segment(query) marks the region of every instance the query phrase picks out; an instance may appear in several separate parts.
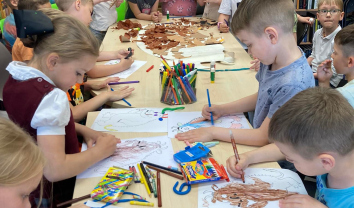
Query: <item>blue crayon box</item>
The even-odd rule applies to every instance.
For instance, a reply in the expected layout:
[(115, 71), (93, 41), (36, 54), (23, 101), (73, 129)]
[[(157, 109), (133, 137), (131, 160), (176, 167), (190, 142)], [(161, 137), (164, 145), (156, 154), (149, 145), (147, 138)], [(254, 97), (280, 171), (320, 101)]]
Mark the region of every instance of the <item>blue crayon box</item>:
[(211, 153), (210, 149), (202, 144), (199, 143), (192, 147), (188, 146), (185, 148), (186, 149), (175, 154), (174, 155), (174, 160), (179, 163), (194, 161), (207, 156), (211, 155)]

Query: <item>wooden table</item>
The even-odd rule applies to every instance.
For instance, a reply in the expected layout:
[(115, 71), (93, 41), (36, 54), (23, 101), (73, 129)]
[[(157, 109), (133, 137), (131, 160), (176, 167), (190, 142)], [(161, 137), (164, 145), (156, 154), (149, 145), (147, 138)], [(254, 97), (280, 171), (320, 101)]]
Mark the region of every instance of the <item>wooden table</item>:
[[(163, 108), (168, 106), (159, 102), (159, 86), (158, 82), (159, 74), (158, 69), (160, 65), (160, 61), (157, 57), (149, 55), (140, 50), (134, 43), (120, 43), (119, 39), (119, 35), (124, 33), (124, 30), (115, 30), (109, 29), (103, 42), (101, 50), (114, 50), (131, 47), (136, 50), (134, 57), (137, 60), (143, 60), (148, 62), (143, 67), (133, 74), (126, 80), (139, 80), (141, 83), (130, 85), (135, 87), (135, 91), (127, 100), (135, 107), (156, 107)], [(226, 72), (220, 72), (216, 73), (216, 80), (214, 84), (210, 83), (209, 73), (205, 72), (199, 72), (197, 83), (197, 102), (189, 105), (185, 105), (186, 109), (183, 111), (201, 111), (202, 107), (207, 103), (206, 89), (209, 88), (212, 103), (219, 104), (233, 101), (254, 93), (258, 90), (258, 84), (255, 78), (255, 72), (247, 70), (248, 71)], [(187, 208), (194, 208), (198, 206), (197, 198), (198, 194), (198, 185), (193, 185), (190, 193), (186, 195), (182, 196), (175, 194), (172, 190), (173, 186), (178, 180), (161, 173), (161, 180), (162, 206), (168, 208), (180, 207)], [(224, 45), (227, 50), (235, 52), (236, 61), (234, 65), (225, 65), (217, 64), (218, 69), (228, 69), (249, 67), (250, 57), (232, 35), (229, 33), (223, 35), (225, 39)], [(82, 196), (90, 193), (102, 177), (77, 179), (74, 195), (74, 198)], [(232, 145), (230, 143), (220, 142), (220, 144), (211, 148), (215, 159), (220, 163), (225, 165), (227, 158), (233, 155)], [(122, 139), (126, 139), (140, 137), (149, 137), (166, 135), (166, 133), (120, 133), (108, 132)], [(132, 183), (129, 187), (129, 191), (145, 197), (157, 207), (157, 198), (148, 198), (144, 185)], [(185, 148), (185, 143), (172, 138), (172, 142), (174, 151), (180, 150)], [(254, 165), (250, 167), (279, 168), (278, 164), (273, 162)], [(87, 119), (87, 126), (91, 126), (99, 112), (89, 112)], [(243, 145), (238, 145), (238, 150), (240, 154), (257, 148)], [(113, 102), (113, 107), (126, 107), (126, 103), (120, 102)], [(154, 63), (155, 68), (148, 73), (144, 71)], [(128, 203), (120, 203), (118, 207), (133, 207)], [(143, 25), (147, 23), (146, 21), (140, 21)], [(95, 91), (94, 94), (99, 94), (101, 91)], [(212, 31), (217, 32), (217, 28), (213, 28)]]
[[(160, 95), (159, 92), (159, 70), (161, 62), (160, 58), (148, 54), (139, 49), (136, 43), (129, 42), (127, 43), (120, 43), (119, 36), (124, 34), (127, 30), (108, 29), (108, 30), (100, 49), (102, 51), (111, 51), (130, 47), (134, 49), (135, 53), (133, 57), (136, 60), (147, 61), (147, 63), (126, 79), (122, 79), (122, 81), (127, 81), (140, 80), (139, 84), (131, 84), (130, 86), (136, 89), (126, 100), (132, 104), (132, 107), (159, 107), (163, 108), (168, 105), (159, 102)], [(196, 84), (197, 94), (197, 104), (184, 106), (190, 111), (200, 110), (203, 105), (207, 103), (206, 89), (209, 88), (212, 103), (219, 104), (236, 100), (254, 93), (258, 90), (258, 83), (255, 77), (256, 72), (248, 70), (243, 71), (229, 72), (216, 72), (215, 84), (211, 84), (210, 79), (210, 73), (206, 72), (198, 72), (197, 85)], [(235, 52), (235, 63), (232, 65), (225, 65), (216, 63), (216, 69), (225, 69), (246, 68), (250, 67), (251, 58), (242, 47), (231, 33), (223, 33), (224, 41), (223, 45), (226, 51)], [(218, 34), (219, 32), (216, 27), (211, 27), (206, 31), (198, 31), (201, 33), (207, 35), (211, 32)], [(129, 107), (122, 101), (112, 102), (112, 107)], [(146, 70), (152, 65), (156, 66), (147, 74)], [(143, 26), (151, 22), (139, 20)], [(107, 89), (100, 91), (92, 91), (93, 95), (96, 95)], [(123, 86), (113, 85), (114, 90)], [(107, 62), (101, 62), (97, 64), (103, 64)]]

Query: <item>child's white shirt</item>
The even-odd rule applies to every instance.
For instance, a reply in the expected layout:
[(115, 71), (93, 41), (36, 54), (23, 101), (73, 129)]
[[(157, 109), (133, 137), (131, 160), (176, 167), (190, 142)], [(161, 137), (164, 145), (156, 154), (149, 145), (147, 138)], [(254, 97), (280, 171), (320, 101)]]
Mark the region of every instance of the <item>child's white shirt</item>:
[[(68, 100), (66, 93), (58, 88), (54, 88), (53, 90), (43, 97), (35, 112), (31, 121), (31, 127), (37, 130), (37, 135), (65, 135), (65, 127), (69, 123), (70, 117), (70, 108)], [(48, 77), (42, 72), (32, 67), (27, 66), (24, 62), (12, 61), (6, 69), (11, 75), (14, 80), (23, 81), (35, 78), (38, 78), (38, 81), (44, 80), (55, 86), (52, 80)]]
[(110, 26), (114, 23), (116, 22), (117, 18), (116, 4), (111, 7), (111, 5), (113, 2), (112, 0), (109, 1), (100, 3), (95, 5), (93, 9), (92, 22), (90, 23), (90, 27), (95, 30), (100, 31), (107, 31), (109, 27)]

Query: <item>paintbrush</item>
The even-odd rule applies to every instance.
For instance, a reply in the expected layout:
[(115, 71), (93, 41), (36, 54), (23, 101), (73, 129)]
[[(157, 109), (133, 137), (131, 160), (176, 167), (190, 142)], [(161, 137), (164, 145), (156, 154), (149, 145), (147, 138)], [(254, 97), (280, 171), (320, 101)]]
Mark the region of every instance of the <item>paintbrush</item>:
[[(236, 143), (234, 137), (232, 133), (232, 130), (230, 130), (230, 135), (231, 141), (233, 148), (236, 160), (236, 163), (237, 165), (240, 160), (240, 158), (237, 150)], [(243, 182), (244, 184), (245, 182), (244, 173), (242, 169), (241, 168), (242, 174), (241, 173), (241, 178)]]

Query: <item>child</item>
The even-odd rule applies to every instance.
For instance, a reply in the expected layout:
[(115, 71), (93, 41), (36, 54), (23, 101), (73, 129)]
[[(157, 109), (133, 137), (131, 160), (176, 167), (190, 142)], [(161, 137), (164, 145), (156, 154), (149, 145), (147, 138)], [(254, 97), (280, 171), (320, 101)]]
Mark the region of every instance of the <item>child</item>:
[[(96, 61), (104, 61), (117, 59), (121, 59), (120, 63), (113, 65), (95, 65), (87, 74), (90, 78), (95, 78), (107, 76), (129, 69), (133, 62), (133, 58), (124, 59), (130, 52), (122, 49), (117, 51), (104, 51), (100, 52), (99, 56)], [(92, 20), (91, 16), (93, 9), (93, 4), (92, 0), (79, 0), (81, 1), (73, 0), (56, 0), (57, 5), (60, 10), (78, 19), (83, 23), (88, 26)]]
[[(317, 68), (324, 60), (329, 59), (333, 51), (334, 38), (337, 33), (341, 30), (341, 26), (337, 23), (343, 19), (344, 12), (342, 12), (343, 6), (343, 0), (318, 0), (318, 7), (317, 18), (321, 24), (323, 28), (316, 31), (313, 38), (313, 46), (311, 55), (309, 56), (307, 60), (310, 65), (312, 65), (312, 70), (314, 74), (315, 78), (317, 78)], [(333, 74), (330, 82), (332, 87), (344, 86), (341, 84), (340, 86), (339, 84), (343, 77), (343, 75), (336, 73), (336, 68), (332, 67)]]
[(219, 10), (220, 5), (222, 1), (223, 0), (198, 0), (198, 4), (201, 6), (205, 6), (204, 9), (203, 18), (205, 18), (217, 21), (219, 16), (218, 10)]
[(132, 18), (134, 18), (156, 22), (160, 22), (162, 19), (162, 14), (158, 11), (157, 11), (159, 3), (159, 0), (128, 0), (128, 10), (127, 10), (125, 18), (127, 19)]
[(161, 4), (161, 7), (163, 15), (166, 15), (168, 10), (171, 16), (195, 16), (197, 11), (197, 0), (160, 0)]
[[(233, 18), (231, 26), (236, 36), (248, 46), (250, 55), (257, 56), (261, 63), (261, 67), (256, 76), (259, 83), (259, 89), (257, 93), (233, 102), (221, 105), (205, 106), (202, 111), (203, 118), (210, 120), (211, 112), (214, 119), (230, 114), (246, 112), (255, 110), (255, 114), (253, 122), (254, 129), (232, 129), (237, 143), (258, 146), (266, 145), (268, 142), (267, 135), (269, 122), (276, 110), (280, 107), (296, 94), (301, 91), (314, 86), (314, 79), (310, 68), (303, 53), (297, 46), (292, 33), (292, 28), (294, 20), (294, 8), (292, 2), (288, 0), (247, 0), (241, 2)], [(229, 129), (214, 127), (202, 128), (175, 135), (177, 139), (191, 142), (202, 141), (210, 141), (214, 139), (230, 142), (229, 133)]]
[[(12, 52), (12, 48), (16, 39), (17, 36), (16, 31), (16, 27), (14, 17), (12, 13), (12, 12), (5, 18), (4, 25), (4, 31), (1, 32), (3, 32), (4, 42), (6, 47), (10, 52), (10, 53)], [(7, 7), (11, 9), (11, 12), (13, 9), (17, 9), (18, 1), (19, 0), (5, 0)]]
[[(16, 40), (13, 46), (12, 51), (12, 57), (13, 61), (19, 61), (28, 63), (28, 61), (32, 58), (33, 54), (33, 49), (28, 47), (25, 47), (22, 42), (19, 38), (16, 38)], [(18, 1), (18, 9), (21, 10), (37, 10), (43, 8), (51, 8), (51, 4), (50, 4), (49, 0), (22, 0)]]
[(316, 87), (308, 89), (297, 94), (277, 111), (274, 115), (269, 126), (269, 137), (274, 143), (250, 152), (240, 155), (240, 161), (236, 166), (235, 156), (230, 157), (227, 162), (227, 168), (230, 175), (240, 178), (241, 170), (247, 168), (249, 164), (285, 159), (294, 164), (297, 170), (305, 175), (312, 176), (317, 176), (317, 187), (316, 200), (307, 195), (294, 195), (280, 201), (280, 207), (335, 207), (348, 208), (354, 206), (354, 177), (352, 173), (354, 170), (353, 162), (354, 158), (354, 112), (353, 108), (343, 96), (337, 91), (332, 89)]
[(90, 29), (91, 31), (101, 43), (103, 40), (108, 29), (111, 25), (117, 21), (117, 12), (116, 8), (117, 8), (125, 1), (123, 0), (119, 0), (113, 1), (115, 0), (103, 2), (94, 5), (92, 17), (93, 20), (90, 24)]
[[(41, 186), (43, 171), (45, 164), (45, 159), (42, 152), (36, 145), (30, 135), (17, 126), (12, 122), (6, 119), (0, 118), (0, 143), (5, 145), (0, 145), (0, 170), (1, 168), (0, 177), (0, 203), (3, 207), (10, 208), (31, 207), (30, 201), (34, 201), (32, 193), (38, 185)], [(82, 205), (78, 205), (74, 208), (83, 207)]]
[[(53, 182), (53, 192), (54, 205), (71, 199), (75, 182), (75, 176), (97, 162), (111, 155), (116, 150), (115, 146), (120, 140), (111, 135), (98, 132), (74, 122), (65, 92), (77, 82), (81, 81), (85, 72), (92, 68), (99, 53), (99, 43), (86, 26), (77, 20), (57, 10), (49, 9), (40, 11), (25, 10), (21, 11), (14, 11), (15, 20), (25, 27), (17, 27), (18, 37), (23, 39), (25, 46), (34, 46), (34, 56), (27, 65), (22, 62), (11, 62), (7, 68), (11, 75), (5, 85), (3, 90), (4, 104), (10, 119), (18, 124), (35, 138), (47, 161), (44, 170), (44, 175), (47, 180)], [(88, 150), (80, 154), (76, 132), (83, 137), (88, 146)], [(44, 201), (49, 203), (51, 184), (47, 182), (44, 188)], [(30, 22), (25, 22), (29, 18)]]

